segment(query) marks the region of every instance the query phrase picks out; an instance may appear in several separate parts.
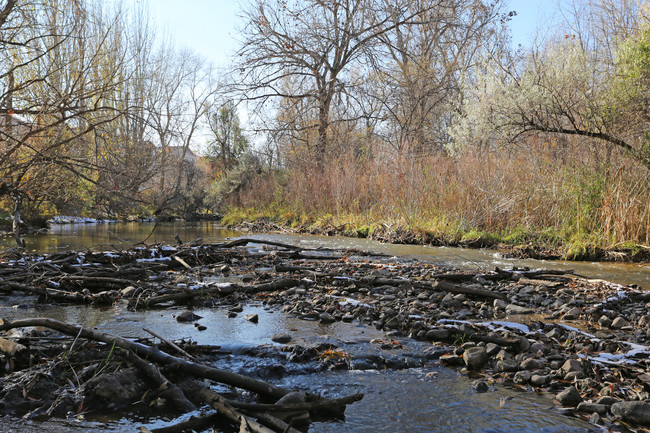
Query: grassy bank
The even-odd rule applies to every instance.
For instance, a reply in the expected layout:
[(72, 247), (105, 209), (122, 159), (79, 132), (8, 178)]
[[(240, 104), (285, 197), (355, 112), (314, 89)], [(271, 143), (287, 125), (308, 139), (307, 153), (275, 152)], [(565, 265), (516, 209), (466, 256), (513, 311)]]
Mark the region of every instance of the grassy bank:
[(543, 143), (519, 148), (514, 151), (474, 152), (463, 155), (438, 155), (414, 160), (384, 159), (360, 160), (344, 155), (331, 159), (323, 172), (302, 168), (296, 163), (281, 171), (264, 172), (250, 179), (227, 208), (225, 223), (236, 226), (244, 221), (265, 221), (303, 232), (365, 237), (391, 242), (478, 247), (504, 246), (517, 256), (554, 257), (576, 260), (648, 260), (650, 252), (650, 177), (647, 170), (623, 155), (612, 154), (602, 155), (597, 148), (576, 152), (554, 143)]
[(503, 252), (506, 256), (520, 258), (612, 261), (650, 261), (650, 247), (631, 242), (605, 247), (587, 241), (567, 243), (548, 232), (536, 233), (520, 229), (509, 232), (493, 233), (477, 229), (463, 229), (460, 223), (410, 225), (400, 221), (382, 219), (367, 215), (342, 215), (297, 213), (285, 208), (268, 207), (264, 208), (238, 208), (232, 207), (227, 212), (222, 222), (229, 227), (257, 231), (284, 231), (332, 236), (336, 235), (360, 238), (366, 238), (391, 243), (440, 246), (455, 246), (473, 248), (495, 248)]

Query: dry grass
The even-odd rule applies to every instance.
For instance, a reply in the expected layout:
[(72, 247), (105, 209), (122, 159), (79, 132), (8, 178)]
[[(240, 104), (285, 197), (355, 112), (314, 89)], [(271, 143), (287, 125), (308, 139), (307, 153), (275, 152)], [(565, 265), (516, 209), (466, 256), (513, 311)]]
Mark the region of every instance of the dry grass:
[(333, 224), (347, 224), (353, 227), (370, 226), (378, 223), (397, 225), (443, 236), (459, 238), (477, 233), (489, 233), (508, 243), (534, 242), (555, 245), (585, 244), (605, 248), (626, 243), (650, 245), (650, 177), (647, 171), (626, 156), (604, 151), (601, 146), (573, 148), (555, 143), (537, 143), (506, 151), (474, 151), (453, 157), (440, 155), (417, 159), (398, 159), (386, 156), (376, 156), (373, 160), (361, 162), (347, 155), (331, 158), (324, 173), (307, 169), (289, 169), (284, 173), (260, 177), (242, 196), (240, 206), (257, 208), (291, 223), (326, 221)]

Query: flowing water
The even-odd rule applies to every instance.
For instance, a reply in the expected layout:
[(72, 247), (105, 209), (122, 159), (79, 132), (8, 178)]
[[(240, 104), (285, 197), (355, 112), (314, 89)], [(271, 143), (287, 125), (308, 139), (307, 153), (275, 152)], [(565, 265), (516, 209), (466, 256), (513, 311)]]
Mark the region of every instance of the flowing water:
[[(386, 244), (366, 239), (289, 234), (256, 234), (248, 237), (278, 241), (306, 247), (353, 248), (396, 256), (412, 258), (452, 268), (492, 270), (496, 267), (509, 269), (514, 266), (553, 269), (572, 269), (576, 273), (591, 278), (603, 279), (622, 284), (635, 284), (645, 289), (650, 289), (650, 264), (601, 262), (574, 262), (547, 260), (517, 259), (504, 259), (495, 250)], [(232, 237), (243, 236), (243, 233), (224, 229), (214, 222), (141, 223), (134, 223), (54, 225), (47, 234), (36, 234), (25, 237), (29, 251), (38, 252), (52, 252), (83, 249), (87, 248), (100, 249), (128, 248), (139, 242), (150, 244), (160, 242), (175, 243), (177, 235), (184, 243), (201, 238), (205, 242), (217, 242)], [(11, 245), (12, 237), (5, 237), (4, 245)]]
[[(551, 395), (529, 392), (497, 386), (482, 395), (473, 391), (468, 378), (451, 369), (432, 364), (424, 368), (399, 371), (344, 371), (313, 374), (292, 374), (276, 380), (277, 385), (321, 391), (326, 395), (337, 396), (359, 392), (366, 394), (363, 400), (348, 407), (344, 419), (314, 422), (309, 427), (310, 432), (550, 432), (585, 432), (602, 430), (578, 418), (567, 415), (555, 406)], [(10, 320), (29, 317), (49, 317), (130, 338), (150, 336), (142, 329), (146, 327), (171, 339), (189, 338), (201, 344), (219, 345), (236, 353), (242, 347), (275, 344), (269, 339), (273, 334), (287, 333), (293, 336), (293, 343), (308, 345), (329, 341), (352, 355), (381, 351), (370, 340), (385, 337), (381, 331), (356, 324), (335, 323), (327, 325), (290, 318), (278, 311), (266, 309), (259, 305), (249, 305), (235, 319), (227, 319), (225, 310), (215, 309), (195, 310), (203, 318), (198, 322), (208, 328), (202, 332), (191, 325), (179, 325), (174, 316), (182, 310), (176, 309), (131, 312), (121, 307), (95, 308), (84, 306), (62, 306), (38, 304), (35, 298), (0, 296), (0, 317)], [(535, 268), (570, 268), (581, 274), (650, 288), (650, 270), (647, 265), (630, 264), (586, 263), (501, 259), (493, 251), (382, 244), (362, 239), (274, 234), (253, 236), (308, 247), (357, 248), (390, 255), (415, 258), (448, 267), (489, 270), (495, 267), (529, 266)], [(207, 242), (215, 242), (243, 234), (224, 230), (212, 223), (203, 222), (188, 224), (127, 223), (123, 224), (82, 224), (54, 226), (48, 234), (31, 235), (26, 239), (29, 249), (39, 252), (51, 252), (85, 248), (104, 249), (126, 248), (143, 241), (149, 244), (160, 242), (174, 243), (176, 235), (186, 242), (200, 238)], [(142, 425), (153, 428), (174, 423), (173, 417), (159, 414), (144, 418), (123, 415), (115, 418), (51, 420), (43, 423), (0, 417), (0, 432), (31, 432), (36, 431), (73, 433), (85, 431), (135, 431)], [(263, 361), (233, 355), (218, 366), (239, 371)], [(405, 340), (403, 353), (422, 351), (423, 343)], [(251, 312), (259, 315), (259, 324), (248, 323), (243, 317)]]

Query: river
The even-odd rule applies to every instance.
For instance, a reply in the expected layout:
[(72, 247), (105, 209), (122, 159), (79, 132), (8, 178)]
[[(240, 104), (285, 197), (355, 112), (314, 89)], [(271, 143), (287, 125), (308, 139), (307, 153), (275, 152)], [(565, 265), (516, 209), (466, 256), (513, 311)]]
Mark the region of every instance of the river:
[[(395, 256), (412, 258), (451, 268), (492, 270), (496, 267), (508, 269), (514, 266), (522, 267), (573, 270), (578, 274), (592, 278), (603, 279), (622, 284), (635, 284), (644, 289), (650, 289), (650, 264), (607, 262), (575, 262), (548, 260), (534, 260), (506, 259), (494, 250), (386, 244), (372, 240), (331, 236), (333, 237), (291, 234), (257, 234), (248, 237), (261, 238), (308, 247), (353, 248)], [(72, 224), (54, 225), (48, 233), (30, 235), (26, 237), (28, 251), (43, 253), (91, 248), (96, 250), (105, 249), (128, 248), (139, 242), (145, 241), (149, 244), (160, 242), (175, 243), (177, 234), (182, 241), (187, 242), (201, 238), (205, 242), (217, 242), (229, 238), (243, 236), (241, 232), (225, 230), (215, 222), (186, 222), (156, 224), (152, 223)], [(6, 237), (3, 242), (8, 246), (12, 241), (12, 237)]]
[[(362, 401), (349, 406), (344, 419), (314, 422), (309, 427), (310, 432), (506, 432), (585, 432), (602, 430), (581, 419), (567, 415), (552, 402), (553, 395), (523, 391), (498, 385), (481, 394), (473, 391), (468, 378), (451, 369), (432, 364), (428, 367), (398, 371), (350, 371), (292, 375), (277, 380), (278, 385), (295, 388), (317, 390), (327, 395), (337, 396), (360, 392), (366, 394)], [(186, 338), (202, 344), (217, 344), (236, 352), (241, 348), (272, 343), (269, 337), (278, 333), (290, 333), (297, 344), (312, 345), (322, 342), (331, 342), (352, 354), (379, 350), (369, 340), (383, 337), (383, 332), (358, 324), (337, 323), (326, 325), (287, 317), (279, 311), (256, 305), (247, 306), (241, 316), (252, 313), (259, 314), (259, 324), (253, 324), (241, 318), (227, 319), (225, 310), (215, 309), (196, 310), (208, 331), (201, 332), (191, 325), (179, 325), (173, 317), (182, 310), (174, 309), (132, 312), (119, 307), (100, 308), (38, 304), (35, 298), (0, 296), (0, 317), (11, 319), (30, 317), (49, 317), (131, 338), (147, 336), (142, 327), (147, 327), (171, 339)], [(587, 263), (501, 259), (494, 251), (397, 245), (389, 245), (362, 239), (281, 234), (267, 234), (254, 236), (309, 247), (318, 246), (356, 248), (398, 256), (410, 257), (445, 266), (468, 269), (521, 266), (573, 269), (592, 278), (603, 278), (650, 288), (650, 271), (647, 265), (631, 264)], [(80, 224), (54, 226), (48, 234), (29, 235), (26, 240), (30, 251), (49, 252), (89, 248), (98, 249), (127, 248), (148, 238), (145, 243), (173, 242), (177, 235), (186, 242), (201, 238), (208, 243), (243, 235), (237, 232), (224, 230), (213, 223), (201, 222), (192, 224), (173, 223), (156, 225), (152, 223)], [(174, 419), (163, 414), (142, 418), (122, 414), (112, 418), (95, 419), (91, 416), (41, 422), (0, 417), (0, 432), (33, 432), (72, 433), (86, 431), (135, 431), (142, 425), (152, 428), (174, 423)], [(223, 368), (242, 369), (249, 363), (260, 363), (260, 359), (248, 359), (244, 356), (233, 356)], [(426, 343), (405, 339), (403, 352), (417, 352), (423, 350)]]

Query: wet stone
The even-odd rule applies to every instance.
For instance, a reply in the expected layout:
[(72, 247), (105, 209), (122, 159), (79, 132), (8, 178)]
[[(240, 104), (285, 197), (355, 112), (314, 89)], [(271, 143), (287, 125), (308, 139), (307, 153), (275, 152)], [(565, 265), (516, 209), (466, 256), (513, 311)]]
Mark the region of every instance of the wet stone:
[(608, 328), (611, 326), (612, 322), (612, 320), (608, 317), (605, 315), (603, 315), (599, 318), (598, 323), (603, 327)]
[(464, 352), (463, 357), (466, 366), (471, 370), (479, 370), (484, 366), (488, 359), (488, 355), (484, 347), (474, 347), (468, 349)]
[(271, 337), (271, 341), (281, 344), (285, 344), (289, 343), (292, 339), (291, 335), (285, 334), (276, 334)]
[(626, 320), (621, 317), (617, 317), (612, 321), (611, 326), (612, 329), (620, 329), (626, 326), (627, 324)]
[(432, 329), (426, 332), (425, 337), (428, 341), (444, 341), (449, 339), (451, 335), (450, 329), (445, 328), (439, 328), (435, 329)]
[(608, 407), (606, 405), (589, 402), (584, 402), (584, 401), (577, 405), (576, 410), (580, 412), (589, 413), (596, 413), (600, 415), (606, 415)]
[(621, 418), (625, 421), (628, 422), (643, 426), (650, 426), (650, 403), (638, 401), (623, 401), (615, 403), (611, 406), (611, 412), (612, 414)]
[(530, 382), (530, 384), (537, 387), (541, 387), (546, 385), (550, 380), (550, 377), (547, 375), (539, 375), (535, 374), (531, 377)]
[(452, 366), (460, 366), (464, 365), (464, 361), (463, 358), (457, 355), (453, 354), (447, 354), (440, 356), (440, 361), (444, 363), (445, 364)]
[(486, 352), (487, 352), (489, 356), (493, 356), (497, 354), (501, 349), (502, 348), (498, 345), (494, 343), (489, 343), (485, 345)]
[(513, 378), (513, 381), (517, 384), (526, 384), (530, 381), (532, 377), (532, 373), (527, 370), (523, 370), (525, 371), (520, 371), (515, 374)]
[(533, 358), (529, 358), (524, 360), (521, 364), (521, 368), (525, 370), (538, 370), (544, 368), (545, 366), (544, 362), (539, 359)]
[(610, 406), (616, 403), (620, 402), (620, 399), (614, 398), (616, 397), (606, 396), (602, 396), (596, 400), (596, 404), (602, 404), (606, 406)]
[(501, 360), (497, 362), (497, 369), (502, 372), (514, 372), (518, 371), (519, 367), (519, 363), (515, 360), (513, 359), (509, 359), (507, 360)]
[(489, 390), (489, 386), (485, 381), (481, 380), (477, 380), (472, 383), (472, 388), (478, 393), (483, 393), (488, 391)]
[(573, 359), (569, 359), (562, 365), (561, 370), (565, 373), (574, 372), (578, 371), (581, 372), (583, 371), (581, 362), (579, 360)]
[(524, 307), (514, 304), (508, 304), (505, 309), (506, 313), (510, 315), (520, 315), (531, 314), (535, 312), (535, 310), (530, 308)]
[(561, 405), (570, 407), (574, 407), (578, 405), (583, 400), (578, 390), (573, 386), (571, 386), (563, 391), (556, 395), (555, 398)]
[(200, 316), (188, 310), (181, 313), (175, 319), (179, 322), (193, 322), (202, 318), (202, 316)]
[(250, 314), (245, 316), (245, 319), (253, 323), (258, 323), (259, 321), (259, 316), (256, 314)]
[(336, 320), (332, 315), (326, 312), (319, 314), (319, 318), (321, 322), (321, 323), (325, 323), (327, 324), (335, 322)]

